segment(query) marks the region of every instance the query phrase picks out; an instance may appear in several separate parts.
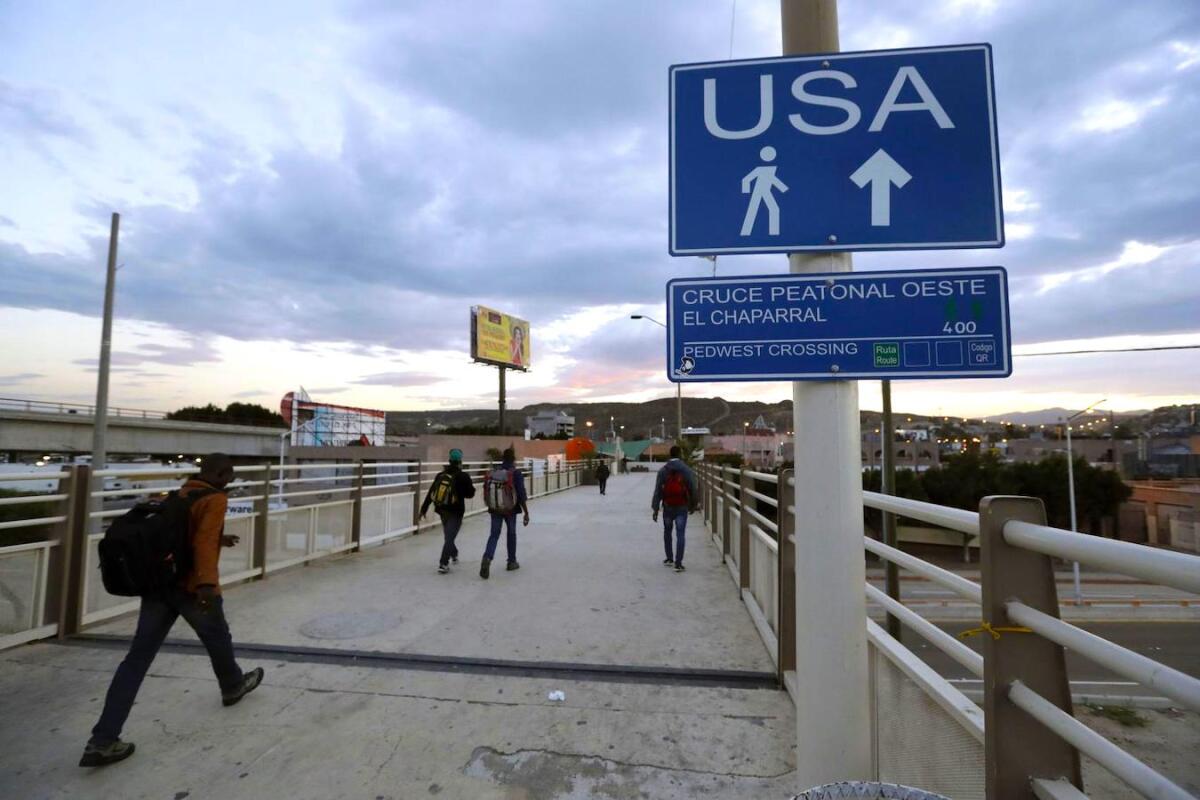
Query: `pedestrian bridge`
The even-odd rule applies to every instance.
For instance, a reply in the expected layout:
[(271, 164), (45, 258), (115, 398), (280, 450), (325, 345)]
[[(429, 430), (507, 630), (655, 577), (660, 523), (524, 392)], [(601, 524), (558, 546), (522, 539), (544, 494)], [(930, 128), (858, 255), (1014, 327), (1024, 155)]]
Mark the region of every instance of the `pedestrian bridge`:
[[(702, 466), (703, 514), (691, 516), (685, 574), (662, 567), (661, 528), (649, 519), (652, 474), (613, 476), (607, 497), (580, 482), (586, 466), (566, 463), (559, 472), (531, 465), (532, 525), (519, 531), (520, 570), (477, 576), (488, 523), (474, 499), (458, 542), (463, 561), (447, 576), (435, 573), (442, 540), (435, 521), (417, 521), (414, 506), (436, 470), (412, 463), (240, 467), (226, 529), (243, 537), (222, 559), (229, 619), (242, 662), (267, 668), (265, 686), (236, 708), (222, 708), (207, 659), (185, 625), (177, 626), (146, 680), (125, 733), (140, 749), (131, 761), (91, 773), (74, 766), (134, 624), (131, 602), (104, 594), (95, 570), (96, 521), (122, 512), (88, 510), (97, 480), (127, 471), (64, 470), (59, 492), (21, 501), (41, 511), (0, 525), (0, 531), (29, 533), (30, 542), (0, 547), (0, 797), (67, 796), (184, 797), (740, 798), (788, 797), (812, 782), (797, 773), (804, 749), (844, 738), (852, 722), (797, 715), (823, 678), (803, 671), (804, 649), (836, 637), (858, 636), (870, 669), (861, 695), (869, 717), (868, 763), (849, 777), (907, 783), (956, 798), (1078, 797), (1080, 752), (1147, 797), (1188, 797), (1187, 776), (1162, 776), (1074, 721), (1059, 645), (1067, 646), (1193, 709), (1200, 707), (1200, 682), (1058, 622), (1049, 555), (1095, 558), (1100, 565), (1190, 591), (1200, 590), (1196, 558), (1114, 542), (1073, 549), (1022, 498), (1001, 498), (978, 514), (867, 494), (866, 505), (981, 535), (985, 549), (984, 588), (869, 539), (867, 549), (975, 601), (1004, 634), (986, 639), (981, 657), (871, 586), (864, 591), (878, 605), (985, 681), (985, 707), (972, 703), (872, 621), (850, 632), (835, 630), (829, 609), (798, 609), (793, 569), (803, 520), (788, 503), (791, 477)], [(1018, 557), (1013, 568), (988, 567)]]

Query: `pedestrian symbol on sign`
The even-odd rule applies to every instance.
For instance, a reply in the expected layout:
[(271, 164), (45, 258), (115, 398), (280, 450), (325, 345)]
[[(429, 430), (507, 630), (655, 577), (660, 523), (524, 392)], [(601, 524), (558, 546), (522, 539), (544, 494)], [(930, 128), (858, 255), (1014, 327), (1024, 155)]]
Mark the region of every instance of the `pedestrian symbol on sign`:
[[(768, 234), (774, 236), (779, 235), (779, 207), (773, 193), (777, 188), (781, 193), (788, 191), (788, 187), (776, 177), (777, 167), (765, 164), (755, 168), (742, 179), (742, 193), (751, 195), (742, 227), (740, 236), (751, 236), (760, 206), (766, 205), (768, 212)], [(764, 162), (772, 162), (776, 156), (775, 147), (765, 146), (760, 151), (760, 156)]]
[(681, 359), (681, 363), (678, 372), (685, 375), (689, 374), (695, 369), (695, 362), (693, 358), (689, 356), (685, 356)]

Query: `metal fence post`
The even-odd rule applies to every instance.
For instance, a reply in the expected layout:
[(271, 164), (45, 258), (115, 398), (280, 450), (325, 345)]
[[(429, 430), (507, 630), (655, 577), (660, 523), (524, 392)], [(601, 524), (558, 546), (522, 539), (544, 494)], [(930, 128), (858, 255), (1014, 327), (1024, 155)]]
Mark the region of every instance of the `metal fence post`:
[(779, 536), (778, 542), (778, 675), (782, 687), (786, 673), (796, 669), (795, 641), (796, 635), (795, 612), (795, 546), (794, 541), (795, 515), (788, 510), (792, 504), (788, 501), (793, 495), (789, 485), (794, 476), (794, 469), (785, 469), (780, 472), (777, 490), (777, 499), (779, 504), (778, 523)]
[(364, 478), (364, 464), (360, 459), (356, 464), (355, 487), (352, 493), (352, 511), (350, 540), (353, 545), (351, 552), (358, 552), (361, 539)]
[(58, 639), (79, 633), (86, 598), (83, 595), (84, 577), (88, 546), (91, 470), (89, 465), (77, 465), (71, 467), (66, 501), (67, 517), (63, 530), (61, 571), (59, 578)]
[[(251, 568), (259, 571), (259, 579), (265, 579), (266, 575), (267, 549), (270, 521), (271, 473), (271, 464), (265, 464), (262, 471), (262, 494), (254, 501), (255, 515), (253, 526), (252, 559)], [(280, 472), (281, 482), (284, 474)]]
[(747, 492), (750, 487), (751, 479), (746, 469), (742, 468), (739, 472), (739, 494), (741, 505), (741, 513), (739, 517), (739, 597), (740, 590), (749, 588), (751, 583), (750, 577), (751, 529), (750, 531), (751, 517), (747, 510), (752, 499)]
[[(988, 798), (1034, 797), (1030, 784), (1031, 778), (1065, 778), (1082, 790), (1080, 759), (1075, 749), (1008, 700), (1009, 687), (1016, 679), (1069, 714), (1073, 712), (1063, 647), (1032, 633), (1001, 631), (994, 635), (983, 631), (986, 789)], [(1037, 498), (996, 496), (983, 498), (980, 505), (981, 560), (984, 622), (994, 628), (1018, 627), (1008, 619), (1005, 603), (1013, 598), (1056, 618), (1060, 617), (1053, 567), (1050, 557), (1006, 544), (1003, 535), (1004, 525), (1011, 519), (1046, 525), (1043, 502)]]
[(731, 552), (731, 537), (730, 532), (732, 525), (733, 503), (732, 498), (733, 494), (728, 485), (728, 480), (725, 476), (725, 468), (721, 467), (719, 472), (723, 494), (722, 537), (722, 564)]
[(420, 506), (423, 500), (421, 489), (422, 463), (419, 459), (416, 463), (416, 473), (413, 498), (412, 515), (413, 536), (420, 534)]

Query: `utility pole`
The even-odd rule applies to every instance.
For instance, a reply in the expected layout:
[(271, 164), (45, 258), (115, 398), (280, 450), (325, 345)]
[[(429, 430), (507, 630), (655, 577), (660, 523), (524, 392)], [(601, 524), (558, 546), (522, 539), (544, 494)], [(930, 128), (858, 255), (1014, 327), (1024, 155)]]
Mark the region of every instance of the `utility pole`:
[[(93, 474), (107, 466), (107, 445), (106, 440), (109, 397), (109, 386), (113, 313), (120, 214), (113, 212), (111, 219), (111, 225), (104, 298), (101, 341), (99, 358), (96, 401), (94, 414), (91, 468)], [(95, 479), (96, 488), (103, 490), (104, 480), (102, 477)], [(98, 498), (96, 505), (102, 504), (103, 500)]]
[(498, 426), (498, 434), (502, 436), (505, 434), (506, 390), (506, 366), (499, 366), (499, 403)]
[[(883, 406), (881, 430), (882, 465), (881, 484), (882, 494), (895, 496), (896, 484), (894, 446), (894, 429), (891, 390), (891, 380), (882, 380), (882, 396)], [(898, 566), (894, 563), (886, 560), (885, 567), (886, 594), (891, 598), (900, 601)], [(898, 540), (895, 515), (889, 512), (883, 512), (882, 519), (884, 543), (891, 547), (898, 547)], [(902, 639), (900, 619), (888, 613), (887, 620), (887, 628), (890, 635), (898, 640)]]
[[(866, 628), (865, 571), (862, 544), (862, 500), (858, 394), (856, 382), (844, 380), (793, 382), (795, 447), (796, 569), (796, 623), (797, 719), (826, 721), (819, 736), (812, 736), (806, 725), (798, 725), (797, 780), (802, 788), (839, 781), (868, 779), (872, 770), (870, 708)], [(784, 56), (839, 51), (837, 0), (780, 0)], [(815, 254), (792, 253), (788, 255), (791, 273), (851, 272), (853, 264), (849, 253), (824, 252)]]

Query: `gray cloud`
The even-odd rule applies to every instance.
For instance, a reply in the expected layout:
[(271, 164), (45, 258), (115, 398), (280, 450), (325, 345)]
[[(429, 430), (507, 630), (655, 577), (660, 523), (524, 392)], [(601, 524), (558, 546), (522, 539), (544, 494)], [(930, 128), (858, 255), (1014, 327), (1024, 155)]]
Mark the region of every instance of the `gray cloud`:
[(398, 387), (421, 386), (442, 381), (443, 377), (431, 373), (409, 372), (388, 372), (364, 376), (351, 382), (357, 385), (390, 386)]
[[(345, 17), (364, 45), (350, 59), (374, 99), (341, 98), (341, 148), (322, 153), (283, 143), (264, 156), (218, 116), (185, 100), (165, 110), (197, 139), (186, 171), (197, 192), (194, 206), (128, 205), (124, 208), (118, 302), (120, 316), (171, 324), (198, 336), (186, 347), (147, 346), (113, 359), (120, 366), (197, 363), (217, 358), (203, 342), (211, 334), (292, 342), (345, 341), (369, 353), (371, 348), (467, 350), (466, 307), (479, 301), (528, 317), (536, 324), (597, 303), (659, 303), (668, 277), (705, 274), (706, 262), (666, 256), (666, 80), (668, 64), (725, 57), (727, 11), (681, 1), (619, 5), (574, 1), (484, 5), (463, 2), (359, 3)], [(858, 268), (1006, 265), (1013, 280), (1015, 341), (1196, 330), (1195, 248), (1182, 247), (1155, 263), (1039, 294), (1040, 276), (1112, 262), (1130, 239), (1163, 246), (1196, 240), (1200, 204), (1200, 68), (1178, 71), (1171, 41), (1200, 41), (1200, 5), (1162, 0), (1133, 4), (1116, 0), (1004, 3), (989, 14), (948, 12), (944, 3), (842, 3), (843, 45), (870, 49), (903, 28), (924, 43), (990, 40), (995, 49), (1004, 181), (1038, 207), (1006, 215), (1010, 226), (1030, 225), (1033, 233), (1000, 250), (857, 255)], [(82, 255), (40, 254), (0, 241), (4, 304), (98, 314), (105, 241), (95, 237)], [(662, 372), (661, 330), (620, 319), (577, 345), (569, 354), (579, 365), (559, 382), (596, 387)], [(0, 118), (52, 136), (77, 138), (85, 132), (58, 105), (55, 94), (0, 86)], [(1084, 110), (1112, 102), (1145, 112), (1138, 122), (1110, 131), (1084, 131)], [(783, 271), (782, 257), (721, 258), (720, 274)], [(434, 376), (384, 372), (355, 382), (362, 385), (420, 386)], [(106, 219), (112, 198), (90, 197), (78, 205), (89, 218)], [(124, 116), (112, 122), (140, 139), (157, 129)], [(758, 46), (766, 56), (778, 50), (777, 33), (767, 31)]]
[(44, 377), (42, 373), (27, 373), (18, 373), (14, 374), (0, 375), (0, 386), (28, 383), (26, 382)]

